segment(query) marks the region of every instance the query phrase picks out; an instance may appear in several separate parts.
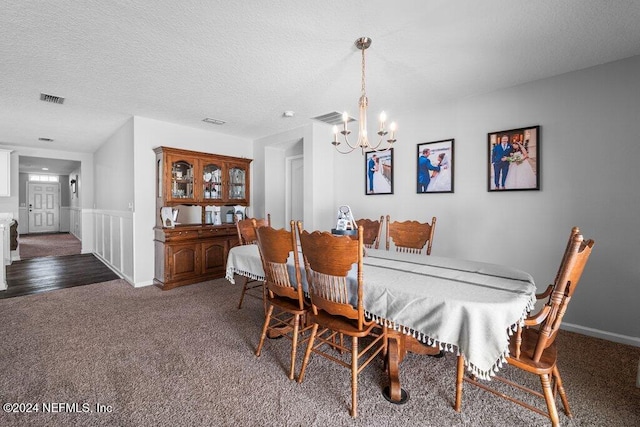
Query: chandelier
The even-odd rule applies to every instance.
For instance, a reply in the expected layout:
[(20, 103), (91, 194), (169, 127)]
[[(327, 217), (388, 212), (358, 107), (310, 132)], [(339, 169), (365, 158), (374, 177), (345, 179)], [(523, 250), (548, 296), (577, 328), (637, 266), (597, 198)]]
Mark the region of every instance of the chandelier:
[[(358, 137), (354, 146), (349, 140), (349, 136), (351, 132), (348, 127), (349, 116), (347, 112), (343, 112), (343, 128), (340, 132), (337, 125), (333, 127), (334, 138), (332, 143), (338, 152), (342, 154), (347, 154), (359, 148), (360, 148), (363, 154), (368, 151), (383, 151), (391, 148), (396, 139), (395, 138), (396, 125), (393, 121), (389, 126), (389, 133), (385, 127), (387, 119), (386, 115), (384, 111), (380, 114), (379, 121), (379, 129), (377, 133), (379, 137), (378, 142), (374, 145), (370, 143), (367, 131), (367, 117), (368, 99), (366, 95), (365, 84), (365, 50), (371, 45), (372, 39), (364, 36), (355, 41), (356, 47), (362, 51), (361, 80), (361, 95), (359, 101), (359, 114)], [(341, 142), (338, 139), (338, 133), (343, 134), (343, 139), (347, 147), (342, 150), (340, 146)], [(386, 139), (386, 144), (382, 144), (388, 134), (390, 139)]]

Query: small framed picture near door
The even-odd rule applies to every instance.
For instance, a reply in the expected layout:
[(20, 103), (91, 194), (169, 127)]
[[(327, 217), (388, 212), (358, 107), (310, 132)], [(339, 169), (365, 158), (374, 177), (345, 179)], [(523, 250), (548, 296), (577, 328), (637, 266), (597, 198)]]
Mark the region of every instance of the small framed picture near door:
[(454, 193), (454, 139), (448, 139), (437, 141), (417, 144), (417, 193)]
[(393, 194), (393, 148), (382, 151), (374, 151), (365, 153), (365, 195)]
[(493, 132), (488, 134), (488, 191), (540, 190), (540, 126), (532, 126), (530, 127)]

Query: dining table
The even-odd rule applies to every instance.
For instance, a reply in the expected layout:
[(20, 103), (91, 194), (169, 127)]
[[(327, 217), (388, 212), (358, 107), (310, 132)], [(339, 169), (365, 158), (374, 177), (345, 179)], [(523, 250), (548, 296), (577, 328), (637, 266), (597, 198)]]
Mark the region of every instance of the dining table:
[[(363, 305), (367, 317), (386, 327), (388, 340), (387, 365), (389, 384), (382, 393), (391, 403), (405, 403), (409, 397), (408, 392), (400, 387), (400, 365), (407, 352), (436, 355), (443, 351), (463, 355), (467, 370), (477, 377), (487, 379), (494, 375), (507, 360), (510, 337), (534, 306), (536, 287), (532, 276), (511, 266), (429, 255), (406, 253), (366, 248), (363, 260)], [(264, 273), (257, 244), (232, 247), (227, 258), (226, 278), (234, 284), (234, 274), (257, 280), (264, 280)], [(357, 264), (351, 271), (354, 290), (357, 286)], [(292, 273), (294, 268), (293, 257), (291, 253), (288, 263)], [(306, 275), (302, 274), (303, 290), (307, 291)], [(305, 270), (301, 261), (300, 268)]]

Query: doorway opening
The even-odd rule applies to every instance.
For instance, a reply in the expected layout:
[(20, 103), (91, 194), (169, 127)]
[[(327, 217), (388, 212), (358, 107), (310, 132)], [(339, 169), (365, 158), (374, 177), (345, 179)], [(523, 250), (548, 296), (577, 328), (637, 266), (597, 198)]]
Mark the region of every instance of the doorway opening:
[(79, 183), (81, 172), (81, 161), (55, 159), (25, 156), (19, 156), (19, 178), (18, 253), (19, 259), (24, 259), (75, 254), (81, 254), (81, 237), (77, 231), (81, 230), (75, 223), (79, 221), (80, 198)]

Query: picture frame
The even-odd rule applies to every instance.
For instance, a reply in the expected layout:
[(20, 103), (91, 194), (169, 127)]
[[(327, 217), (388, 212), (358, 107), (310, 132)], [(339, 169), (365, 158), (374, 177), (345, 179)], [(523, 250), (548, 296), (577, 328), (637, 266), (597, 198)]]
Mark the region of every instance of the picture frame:
[(376, 195), (393, 194), (393, 148), (381, 151), (374, 151), (366, 152), (364, 157), (365, 161), (365, 195)]
[(455, 138), (417, 144), (416, 183), (417, 187), (416, 191), (420, 194), (431, 193), (454, 193), (454, 154)]
[(487, 142), (487, 188), (489, 192), (498, 191), (509, 191), (540, 190), (540, 125), (493, 132), (488, 133)]

